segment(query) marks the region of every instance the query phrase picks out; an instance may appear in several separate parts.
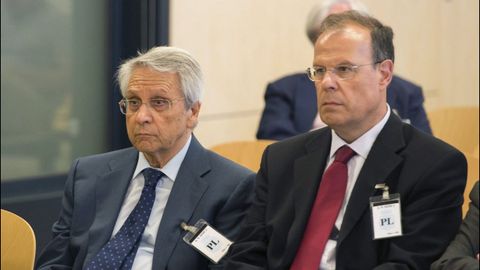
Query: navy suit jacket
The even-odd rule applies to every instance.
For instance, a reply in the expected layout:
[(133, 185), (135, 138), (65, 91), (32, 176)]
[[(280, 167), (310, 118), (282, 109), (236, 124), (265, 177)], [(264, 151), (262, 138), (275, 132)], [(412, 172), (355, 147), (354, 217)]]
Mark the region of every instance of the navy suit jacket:
[[(198, 219), (204, 219), (230, 239), (234, 239), (237, 235), (239, 225), (250, 202), (253, 192), (254, 173), (202, 147), (192, 135), (191, 143), (173, 186), (158, 231), (153, 254), (153, 269), (177, 269), (181, 270), (204, 269), (209, 268), (209, 261), (181, 240), (185, 234), (180, 227), (181, 221), (193, 225)], [(53, 226), (53, 238), (40, 256), (37, 262), (38, 269), (82, 269), (98, 252), (110, 238), (119, 212), (136, 165), (139, 153), (134, 147), (79, 159), (74, 162), (67, 179), (62, 209), (58, 220)]]
[[(257, 139), (267, 139), (280, 140), (312, 130), (312, 125), (317, 113), (317, 103), (316, 92), (314, 84), (305, 73), (298, 73), (287, 76), (269, 84), (265, 93), (265, 107), (261, 119), (257, 133)], [(407, 120), (415, 127), (423, 131), (432, 134), (427, 116), (423, 106), (424, 98), (420, 87), (397, 76), (393, 76), (392, 80), (387, 89), (387, 101), (396, 114), (405, 121)]]
[[(360, 171), (348, 202), (338, 237), (336, 249), (336, 270), (367, 269), (429, 269), (430, 265), (443, 251), (455, 235), (461, 222), (461, 209), (466, 179), (466, 160), (461, 152), (447, 144), (402, 122), (396, 115), (392, 114), (376, 139)], [(232, 247), (231, 256), (226, 265), (226, 269), (268, 269), (272, 270), (289, 269), (301, 242), (327, 161), (332, 137), (330, 128), (326, 127), (274, 143), (266, 148), (257, 177), (254, 200), (246, 218), (238, 240)], [(403, 236), (378, 240), (373, 240), (372, 223), (369, 207), (369, 197), (382, 194), (374, 186), (382, 182), (389, 186), (391, 194), (400, 193)]]

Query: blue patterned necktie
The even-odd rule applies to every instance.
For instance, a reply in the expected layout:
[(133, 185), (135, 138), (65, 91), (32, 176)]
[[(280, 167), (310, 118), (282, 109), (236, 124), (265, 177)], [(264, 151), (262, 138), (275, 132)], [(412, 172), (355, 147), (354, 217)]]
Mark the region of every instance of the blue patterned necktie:
[(99, 252), (86, 267), (87, 270), (100, 269), (131, 269), (140, 241), (142, 235), (148, 222), (153, 204), (155, 200), (155, 191), (157, 183), (164, 174), (156, 169), (148, 168), (142, 171), (145, 179), (145, 184), (142, 191), (141, 196), (137, 204), (126, 220), (124, 224), (111, 240), (107, 242)]

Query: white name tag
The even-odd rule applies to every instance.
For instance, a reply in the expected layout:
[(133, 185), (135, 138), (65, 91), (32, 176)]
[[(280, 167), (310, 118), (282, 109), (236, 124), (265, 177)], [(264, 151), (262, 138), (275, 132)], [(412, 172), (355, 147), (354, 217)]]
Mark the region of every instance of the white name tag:
[(188, 231), (186, 235), (182, 238), (186, 243), (194, 248), (214, 263), (217, 263), (227, 254), (229, 247), (234, 243), (228, 239), (208, 224), (205, 220), (201, 219), (193, 226), (189, 226), (183, 223), (182, 224), (182, 228)]
[(379, 196), (370, 198), (370, 204), (372, 217), (373, 231), (374, 240), (379, 239), (388, 238), (400, 236), (402, 235), (401, 213), (400, 198), (399, 194), (391, 194), (387, 200), (385, 197)]

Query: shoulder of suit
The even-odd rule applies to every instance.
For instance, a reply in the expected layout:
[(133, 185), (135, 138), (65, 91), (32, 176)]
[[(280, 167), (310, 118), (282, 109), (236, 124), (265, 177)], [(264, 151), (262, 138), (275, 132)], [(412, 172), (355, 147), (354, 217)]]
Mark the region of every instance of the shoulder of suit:
[(82, 162), (83, 163), (99, 164), (103, 163), (107, 163), (115, 159), (126, 158), (133, 157), (131, 158), (137, 157), (138, 153), (138, 152), (135, 148), (131, 147), (118, 150), (103, 153), (87, 156), (82, 157), (77, 159), (77, 160)]
[(329, 138), (331, 129), (327, 127), (311, 131), (287, 138), (272, 144), (267, 147), (276, 153), (282, 153), (294, 155), (299, 154), (303, 154), (306, 147), (316, 147), (316, 141), (321, 140), (321, 137)]
[(473, 204), (478, 208), (479, 208), (479, 182), (478, 179), (474, 186), (470, 192), (470, 196), (469, 196), (472, 201)]
[(430, 156), (440, 157), (447, 153), (454, 153), (457, 155), (463, 155), (458, 149), (446, 142), (430, 134), (424, 132), (407, 123), (402, 123), (403, 136), (404, 136), (408, 148), (414, 151), (427, 151)]
[(243, 166), (214, 152), (206, 149), (206, 154), (209, 160), (212, 169), (215, 169), (232, 173), (237, 174), (244, 175), (246, 176), (251, 174), (254, 173), (254, 172)]

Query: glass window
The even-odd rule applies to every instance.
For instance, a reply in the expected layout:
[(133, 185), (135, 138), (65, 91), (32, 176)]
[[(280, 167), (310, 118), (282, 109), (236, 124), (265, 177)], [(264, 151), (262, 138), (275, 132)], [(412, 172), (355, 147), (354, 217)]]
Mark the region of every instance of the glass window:
[(77, 157), (107, 151), (107, 100), (110, 83), (107, 50), (107, 1), (61, 0), (1, 0), (1, 180), (42, 176), (67, 172), (72, 160)]

